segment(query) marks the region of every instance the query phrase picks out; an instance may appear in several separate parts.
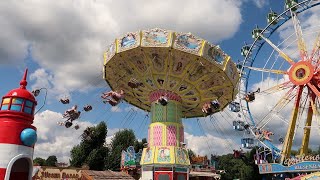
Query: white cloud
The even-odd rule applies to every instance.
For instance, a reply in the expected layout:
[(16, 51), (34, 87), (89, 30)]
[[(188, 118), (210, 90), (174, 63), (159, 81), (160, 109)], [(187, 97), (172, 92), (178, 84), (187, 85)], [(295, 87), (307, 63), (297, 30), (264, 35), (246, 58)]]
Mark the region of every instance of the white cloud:
[(269, 4), (269, 1), (267, 0), (255, 0), (251, 1), (259, 8), (262, 8)]
[(52, 87), (51, 81), (53, 80), (53, 75), (49, 74), (45, 69), (41, 68), (39, 69), (38, 69), (29, 76), (29, 77), (31, 81), (35, 81), (32, 86), (32, 89), (47, 88), (49, 88), (48, 89)]
[(187, 144), (187, 148), (192, 150), (193, 151), (198, 155), (202, 156), (207, 154), (210, 158), (209, 154), (223, 154), (232, 153), (233, 148), (231, 148), (239, 145), (232, 142), (231, 143), (231, 139), (226, 138), (222, 138), (216, 137), (210, 134), (206, 134), (206, 136), (197, 136), (187, 133), (185, 133), (185, 139)]
[[(52, 86), (57, 90), (67, 90), (71, 91), (94, 86), (94, 81), (102, 81), (102, 75), (99, 73), (102, 69), (102, 57), (103, 51), (110, 42), (115, 38), (129, 31), (158, 27), (185, 32), (192, 32), (196, 35), (214, 42), (217, 42), (232, 37), (238, 29), (242, 21), (240, 10), (242, 1), (230, 0), (223, 1), (217, 0), (206, 0), (199, 2), (191, 0), (178, 0), (174, 1), (166, 0), (162, 1), (152, 0), (147, 1), (139, 0), (132, 1), (120, 0), (103, 0), (89, 1), (85, 0), (75, 1), (62, 1), (36, 0), (32, 1), (0, 1), (0, 22), (2, 29), (0, 36), (0, 44), (1, 48), (0, 53), (1, 64), (15, 63), (20, 65), (27, 53), (27, 48), (30, 46), (32, 50), (32, 55), (35, 61), (50, 74)], [(97, 79), (97, 74), (101, 75)]]
[[(301, 27), (305, 44), (308, 51), (310, 53), (312, 49), (316, 39), (317, 35), (319, 34), (320, 24), (318, 20), (320, 17), (320, 7), (315, 7), (298, 15), (298, 19), (300, 22)], [(298, 49), (299, 49), (297, 44), (298, 44), (292, 20), (288, 20), (283, 26), (281, 26), (277, 32), (279, 35), (279, 42), (281, 42), (280, 48), (292, 58), (293, 60), (297, 61), (301, 58), (300, 57)]]

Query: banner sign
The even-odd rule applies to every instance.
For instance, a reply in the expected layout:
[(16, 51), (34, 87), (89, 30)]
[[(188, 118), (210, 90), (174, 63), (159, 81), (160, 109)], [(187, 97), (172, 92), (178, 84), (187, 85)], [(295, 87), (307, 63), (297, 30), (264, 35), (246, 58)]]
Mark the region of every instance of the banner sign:
[(274, 163), (258, 164), (260, 174), (276, 173), (291, 172), (303, 172), (316, 171), (320, 171), (320, 162), (318, 161), (304, 161), (302, 162), (296, 163), (290, 166), (285, 166), (281, 164)]

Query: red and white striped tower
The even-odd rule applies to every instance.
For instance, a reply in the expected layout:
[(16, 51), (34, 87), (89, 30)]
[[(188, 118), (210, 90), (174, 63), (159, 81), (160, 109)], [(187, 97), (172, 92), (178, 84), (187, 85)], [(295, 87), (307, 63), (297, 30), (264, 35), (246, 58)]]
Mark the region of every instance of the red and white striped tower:
[(12, 179), (16, 180), (31, 179), (32, 177), (32, 170), (33, 166), (32, 162), (34, 149), (34, 145), (37, 139), (36, 128), (32, 125), (34, 118), (34, 113), (35, 107), (37, 103), (33, 94), (26, 90), (27, 80), (26, 82), (27, 72), (27, 68), (20, 83), (20, 88), (14, 89), (9, 92), (2, 99), (0, 110), (0, 180), (7, 180)]

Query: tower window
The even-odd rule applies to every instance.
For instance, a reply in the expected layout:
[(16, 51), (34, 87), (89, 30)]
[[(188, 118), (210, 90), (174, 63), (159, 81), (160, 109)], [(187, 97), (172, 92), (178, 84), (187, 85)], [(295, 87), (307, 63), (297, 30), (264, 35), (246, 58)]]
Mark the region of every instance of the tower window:
[(10, 110), (15, 111), (21, 111), (21, 108), (24, 100), (21, 98), (12, 98), (12, 103), (10, 109)]
[(25, 101), (24, 111), (25, 113), (32, 114), (33, 102), (32, 102), (28, 100)]
[(10, 98), (4, 98), (2, 102), (1, 109), (2, 110), (8, 110), (8, 109), (10, 102)]

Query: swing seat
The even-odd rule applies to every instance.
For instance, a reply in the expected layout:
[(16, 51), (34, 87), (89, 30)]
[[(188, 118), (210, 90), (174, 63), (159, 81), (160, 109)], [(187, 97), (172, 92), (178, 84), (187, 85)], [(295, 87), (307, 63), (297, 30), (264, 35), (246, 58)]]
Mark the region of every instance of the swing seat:
[(70, 100), (69, 102), (69, 99), (60, 99), (60, 102), (63, 104), (69, 104)]
[(67, 121), (65, 124), (66, 129), (67, 128), (69, 128), (74, 124), (72, 122)]

